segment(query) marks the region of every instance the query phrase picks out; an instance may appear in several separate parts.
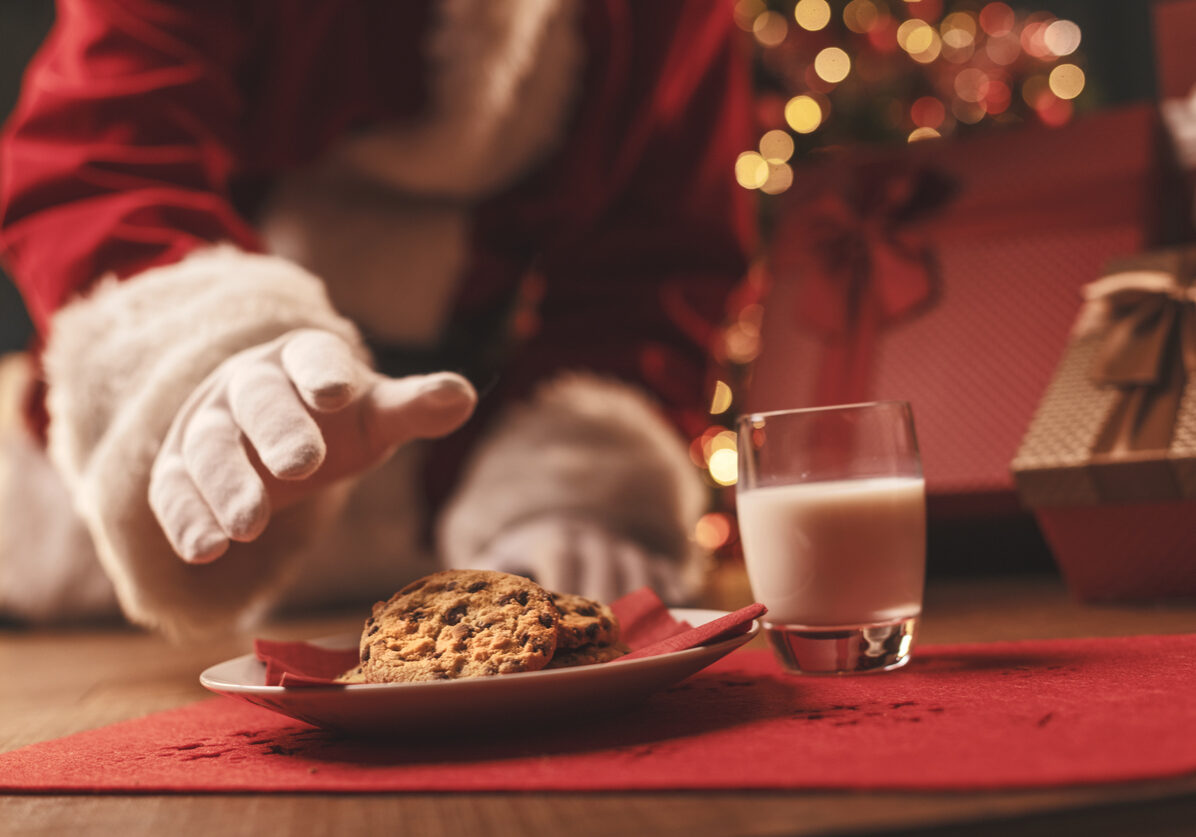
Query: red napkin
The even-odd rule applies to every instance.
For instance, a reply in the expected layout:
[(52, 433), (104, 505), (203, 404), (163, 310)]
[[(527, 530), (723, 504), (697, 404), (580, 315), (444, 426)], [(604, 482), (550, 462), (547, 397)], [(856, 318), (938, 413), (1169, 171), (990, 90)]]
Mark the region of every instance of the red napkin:
[[(764, 605), (752, 604), (696, 628), (683, 621), (675, 619), (656, 593), (648, 588), (643, 588), (612, 602), (611, 607), (620, 623), (622, 641), (632, 649), (622, 660), (658, 655), (714, 643), (747, 632), (754, 620), (765, 612)], [(257, 639), (254, 644), (255, 655), (267, 665), (266, 684), (290, 687), (335, 686), (333, 679), (358, 664), (357, 649), (329, 650), (304, 642), (285, 642)]]
[(0, 790), (32, 792), (185, 792), (598, 791), (668, 789), (880, 789), (970, 790), (1162, 779), (1196, 772), (1196, 635), (1015, 642), (918, 648), (911, 666), (898, 672), (841, 678), (804, 678), (784, 674), (767, 651), (742, 649), (625, 714), (524, 731), (491, 740), (455, 740), (447, 729), (444, 741), (388, 744), (344, 738), (230, 698), (217, 698), (0, 755)]

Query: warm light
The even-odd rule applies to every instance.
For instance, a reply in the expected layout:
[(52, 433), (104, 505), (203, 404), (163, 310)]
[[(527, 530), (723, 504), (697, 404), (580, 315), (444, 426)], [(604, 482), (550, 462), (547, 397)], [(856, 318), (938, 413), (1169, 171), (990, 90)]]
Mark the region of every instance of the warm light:
[(1015, 24), (1015, 15), (1012, 9), (1006, 4), (1002, 2), (994, 2), (983, 7), (978, 15), (979, 24), (986, 34), (992, 37), (1001, 37), (1011, 32)]
[(752, 31), (757, 41), (765, 47), (775, 47), (784, 41), (788, 31), (788, 25), (784, 17), (778, 12), (768, 11), (757, 16), (752, 26)]
[(942, 51), (942, 41), (937, 31), (932, 27), (927, 27), (929, 32), (930, 40), (929, 46), (922, 50), (910, 52), (910, 57), (916, 61), (923, 64), (929, 64), (933, 62), (938, 58)]
[(793, 139), (788, 132), (780, 129), (774, 129), (765, 133), (759, 144), (759, 150), (764, 159), (771, 164), (785, 163), (792, 157), (795, 147)]
[(1037, 58), (1044, 59), (1051, 57), (1051, 51), (1045, 42), (1045, 33), (1049, 23), (1041, 20), (1030, 20), (1022, 27), (1021, 38), (1022, 48), (1029, 54)]
[(799, 0), (794, 9), (794, 17), (799, 26), (809, 31), (818, 31), (826, 27), (830, 20), (832, 10), (827, 0)]
[(727, 486), (736, 484), (738, 473), (738, 458), (736, 449), (720, 449), (711, 454), (707, 467), (708, 471), (712, 479), (720, 485)]
[[(723, 336), (724, 350), (728, 359), (734, 363), (745, 364), (754, 360), (760, 351), (760, 338), (759, 329), (752, 324), (744, 321), (737, 321), (726, 329)], [(765, 186), (774, 187), (769, 185), (769, 179), (766, 175), (765, 183), (761, 185), (762, 191)]]
[(985, 71), (972, 67), (960, 71), (956, 76), (954, 82), (954, 89), (957, 96), (966, 103), (979, 103), (988, 95), (989, 78)]
[(793, 169), (784, 162), (776, 163), (769, 161), (769, 174), (765, 183), (760, 187), (760, 191), (772, 195), (780, 194), (787, 190), (793, 184)]
[(933, 28), (920, 19), (910, 19), (903, 22), (897, 29), (897, 41), (899, 46), (907, 52), (912, 53), (924, 51), (931, 46)]
[(937, 130), (929, 127), (919, 127), (910, 133), (906, 141), (910, 143), (928, 139), (937, 138), (941, 136)]
[(829, 83), (837, 83), (845, 79), (850, 72), (851, 66), (851, 60), (849, 56), (843, 49), (836, 47), (826, 47), (815, 56), (813, 67), (818, 77)]
[(844, 24), (852, 31), (858, 34), (864, 34), (870, 32), (876, 25), (880, 17), (880, 12), (872, 0), (851, 0), (844, 9), (843, 14)]
[(1069, 100), (1076, 98), (1083, 90), (1085, 83), (1085, 75), (1082, 69), (1073, 64), (1067, 63), (1056, 66), (1050, 73), (1048, 82), (1050, 90), (1060, 99)]
[(702, 516), (696, 524), (694, 532), (694, 539), (703, 549), (714, 550), (724, 545), (730, 537), (731, 531), (731, 525), (726, 515), (718, 512), (711, 512)]
[(1011, 102), (1012, 94), (1010, 89), (1006, 83), (1000, 80), (990, 80), (984, 102), (985, 108), (989, 114), (1000, 114), (1007, 110)]
[(785, 105), (784, 113), (787, 124), (795, 131), (801, 134), (811, 133), (819, 127), (823, 119), (822, 109), (816, 100), (810, 96), (804, 94), (792, 98)]
[(757, 17), (765, 12), (767, 8), (763, 0), (738, 0), (733, 9), (733, 14), (736, 24), (743, 30), (749, 32), (753, 31), (753, 25)]
[(946, 109), (942, 102), (934, 97), (927, 96), (917, 99), (910, 107), (910, 117), (916, 127), (938, 128), (943, 122), (946, 115)]
[(709, 410), (710, 414), (717, 415), (724, 413), (730, 408), (733, 400), (733, 393), (729, 385), (721, 380), (717, 380), (715, 386)]
[(749, 189), (757, 189), (767, 181), (769, 172), (768, 162), (759, 154), (751, 151), (740, 154), (735, 165), (735, 173), (736, 179), (740, 186)]
[(1072, 54), (1081, 44), (1081, 31), (1079, 26), (1072, 21), (1064, 20), (1057, 20), (1047, 26), (1043, 36), (1047, 48), (1056, 56), (1064, 56)]
[(985, 44), (985, 53), (994, 63), (1003, 66), (1007, 66), (1015, 62), (1021, 54), (1021, 45), (1017, 35), (1007, 34), (1002, 36), (992, 37)]
[(964, 47), (974, 42), (977, 29), (977, 23), (971, 14), (967, 12), (955, 12), (945, 16), (939, 28), (944, 42), (953, 47)]
[(987, 112), (983, 103), (977, 103), (967, 102), (960, 99), (954, 99), (951, 105), (952, 114), (961, 122), (968, 124), (975, 124), (981, 121), (985, 117)]

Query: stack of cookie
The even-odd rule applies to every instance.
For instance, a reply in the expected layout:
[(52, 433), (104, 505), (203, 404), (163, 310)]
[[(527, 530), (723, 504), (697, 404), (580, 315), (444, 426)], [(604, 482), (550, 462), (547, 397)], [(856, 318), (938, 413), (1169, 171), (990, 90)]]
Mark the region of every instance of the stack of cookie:
[(476, 570), (451, 570), (430, 575), (409, 584), (385, 602), (376, 603), (364, 627), (359, 646), (360, 664), (337, 680), (349, 683), (386, 683), (478, 677), (605, 662), (628, 652), (619, 642), (619, 623), (608, 605), (577, 595), (548, 592), (527, 578), (499, 572)]

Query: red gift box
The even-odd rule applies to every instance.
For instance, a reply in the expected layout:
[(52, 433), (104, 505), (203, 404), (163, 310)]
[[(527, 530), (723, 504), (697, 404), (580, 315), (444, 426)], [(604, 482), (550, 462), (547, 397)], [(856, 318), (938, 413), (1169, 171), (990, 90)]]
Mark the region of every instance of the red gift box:
[(1156, 251), (1111, 265), (1107, 276), (1085, 289), (1086, 301), (1064, 354), (1012, 464), (1020, 495), (1035, 512), (1069, 587), (1082, 600), (1143, 600), (1196, 595), (1196, 393), (1190, 385), (1196, 369), (1196, 247)]
[(920, 142), (897, 150), (853, 150), (799, 171), (779, 210), (770, 256), (773, 284), (762, 327), (762, 349), (754, 368), (748, 408), (755, 411), (883, 399), (911, 402), (923, 457), (932, 521), (1021, 515), (1009, 465), (1067, 340), (1081, 286), (1099, 277), (1108, 261), (1175, 237), (1178, 219), (1184, 219), (1166, 135), (1155, 107), (1139, 106), (1090, 115), (1061, 128), (1027, 127), (1000, 129), (964, 140)]

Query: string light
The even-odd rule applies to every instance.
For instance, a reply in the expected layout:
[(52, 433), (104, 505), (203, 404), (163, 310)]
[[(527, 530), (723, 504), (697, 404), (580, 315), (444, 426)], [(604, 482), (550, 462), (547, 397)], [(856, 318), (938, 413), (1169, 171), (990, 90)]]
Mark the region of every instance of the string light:
[(1049, 88), (1054, 95), (1064, 100), (1075, 99), (1082, 91), (1085, 85), (1085, 75), (1082, 69), (1074, 64), (1066, 63), (1057, 66), (1052, 70), (1048, 78)]
[(807, 31), (819, 31), (825, 28), (831, 19), (832, 11), (827, 0), (799, 0), (794, 7), (794, 16), (798, 25)]
[(794, 131), (800, 134), (808, 134), (817, 129), (823, 121), (823, 113), (818, 101), (808, 95), (803, 94), (791, 98), (786, 104), (784, 111), (784, 116), (787, 123)]
[(840, 82), (847, 77), (851, 69), (851, 58), (844, 50), (838, 47), (828, 47), (823, 49), (815, 56), (813, 67), (818, 77), (827, 82), (832, 84)]

